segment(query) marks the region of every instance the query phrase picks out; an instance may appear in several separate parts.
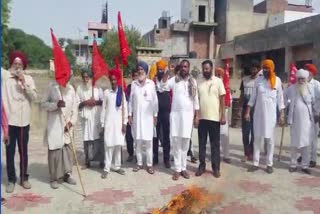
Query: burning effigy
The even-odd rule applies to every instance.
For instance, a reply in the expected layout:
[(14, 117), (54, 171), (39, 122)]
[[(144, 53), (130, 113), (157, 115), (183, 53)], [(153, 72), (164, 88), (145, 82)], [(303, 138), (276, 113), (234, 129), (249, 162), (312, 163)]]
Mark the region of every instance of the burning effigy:
[(207, 209), (222, 201), (224, 195), (220, 194), (211, 194), (207, 191), (205, 189), (194, 186), (192, 186), (173, 198), (168, 204), (160, 209), (156, 209), (150, 214), (205, 214)]

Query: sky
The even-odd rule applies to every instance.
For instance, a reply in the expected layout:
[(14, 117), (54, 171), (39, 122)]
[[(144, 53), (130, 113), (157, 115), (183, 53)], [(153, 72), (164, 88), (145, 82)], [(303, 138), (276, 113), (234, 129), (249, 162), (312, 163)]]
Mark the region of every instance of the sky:
[[(74, 39), (83, 38), (87, 33), (87, 24), (89, 21), (100, 22), (103, 6), (107, 0), (12, 0), (11, 5), (10, 27), (15, 28), (19, 28), (23, 30), (27, 33), (35, 35), (44, 40), (46, 44), (50, 45), (51, 41), (49, 28), (53, 27), (56, 37), (61, 37)], [(109, 21), (112, 26), (116, 26), (117, 20), (117, 12), (121, 10), (122, 20), (125, 25), (133, 25), (139, 29), (143, 34), (151, 30), (164, 10), (169, 11), (173, 21), (180, 19), (180, 4), (181, 0), (108, 0), (109, 6)], [(313, 0), (314, 6), (319, 13), (320, 11), (320, 0)], [(306, 0), (289, 0), (295, 2), (303, 2)], [(256, 3), (262, 0), (255, 0)], [(79, 36), (79, 29), (82, 31)]]

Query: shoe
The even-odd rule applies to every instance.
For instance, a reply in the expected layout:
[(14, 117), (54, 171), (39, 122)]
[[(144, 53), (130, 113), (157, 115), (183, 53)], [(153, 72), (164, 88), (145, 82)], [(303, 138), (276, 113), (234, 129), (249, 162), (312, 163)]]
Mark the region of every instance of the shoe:
[(200, 176), (205, 173), (205, 169), (200, 167), (199, 167), (196, 173), (195, 172), (195, 176), (199, 177)]
[(134, 160), (134, 156), (132, 155), (130, 155), (127, 160), (127, 162), (132, 162)]
[(197, 158), (196, 158), (193, 156), (191, 156), (191, 162), (193, 163), (197, 163)]
[(12, 193), (13, 192), (15, 187), (15, 183), (9, 182), (6, 187), (6, 192), (8, 193)]
[(173, 176), (172, 177), (173, 180), (176, 181), (179, 179), (180, 175), (180, 173), (178, 172), (174, 172)]
[(26, 180), (22, 182), (21, 186), (25, 189), (31, 189), (31, 185), (29, 181)]
[(120, 169), (113, 171), (121, 175), (125, 175), (125, 171), (124, 170), (120, 168)]
[(59, 183), (56, 181), (54, 181), (50, 183), (51, 188), (54, 189), (58, 189), (59, 187)]
[(137, 165), (133, 170), (133, 172), (137, 172), (142, 169), (143, 169), (143, 166), (141, 166)]
[(300, 156), (297, 160), (298, 163), (301, 163), (302, 161), (302, 156)]
[(215, 171), (214, 170), (213, 175), (215, 178), (219, 178), (221, 176), (220, 171)]
[(153, 168), (154, 167), (147, 167), (146, 171), (150, 174), (153, 175), (155, 172)]
[(159, 162), (158, 159), (153, 159), (153, 165), (158, 165)]
[(231, 159), (229, 158), (223, 158), (223, 161), (228, 164), (232, 163), (231, 162)]
[(185, 170), (181, 172), (181, 176), (185, 178), (185, 179), (189, 179), (190, 177), (190, 176), (186, 170)]
[(268, 174), (272, 174), (273, 172), (273, 167), (269, 166), (267, 166), (266, 171)]
[(171, 169), (169, 168), (171, 168), (171, 164), (170, 161), (164, 161), (165, 168)]
[(316, 162), (314, 161), (310, 161), (310, 163), (309, 167), (312, 168), (316, 167)]
[(260, 169), (258, 168), (260, 167), (256, 166), (253, 165), (249, 167), (247, 171), (250, 172), (254, 172)]
[(296, 172), (297, 171), (297, 167), (290, 167), (289, 170), (290, 173)]
[(66, 176), (65, 174), (64, 181), (65, 182), (71, 185), (76, 185), (76, 181), (68, 174)]
[(311, 173), (310, 169), (306, 168), (303, 168), (300, 170), (306, 174), (310, 175)]
[(104, 171), (103, 171), (101, 175), (102, 180), (103, 179), (106, 179), (108, 175), (108, 172)]

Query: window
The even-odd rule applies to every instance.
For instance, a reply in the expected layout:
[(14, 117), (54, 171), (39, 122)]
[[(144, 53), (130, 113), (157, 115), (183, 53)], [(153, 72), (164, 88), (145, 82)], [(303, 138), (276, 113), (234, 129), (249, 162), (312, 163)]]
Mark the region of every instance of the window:
[(163, 20), (165, 19), (161, 20), (162, 24), (161, 22), (162, 25), (162, 28), (167, 28), (167, 20)]
[(199, 16), (199, 22), (205, 22), (206, 20), (205, 21), (206, 13), (206, 6), (204, 6), (200, 5), (199, 8), (199, 14), (198, 12)]
[(156, 33), (159, 34), (160, 32), (160, 30), (156, 30)]

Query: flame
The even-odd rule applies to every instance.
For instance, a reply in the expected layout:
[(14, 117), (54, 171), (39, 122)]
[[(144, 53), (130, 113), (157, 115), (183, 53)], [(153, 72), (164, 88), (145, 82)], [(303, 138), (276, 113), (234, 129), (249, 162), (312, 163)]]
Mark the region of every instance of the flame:
[(206, 208), (210, 205), (219, 203), (223, 198), (222, 194), (210, 194), (206, 191), (203, 189), (199, 188), (195, 186), (191, 186), (180, 194), (174, 197), (167, 205), (160, 209), (157, 209), (152, 212), (152, 214), (181, 214), (179, 213), (188, 214), (194, 214), (203, 213)]

